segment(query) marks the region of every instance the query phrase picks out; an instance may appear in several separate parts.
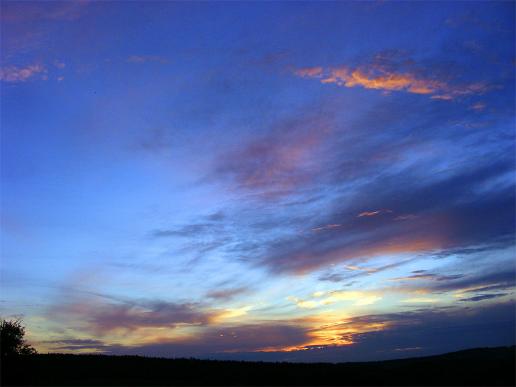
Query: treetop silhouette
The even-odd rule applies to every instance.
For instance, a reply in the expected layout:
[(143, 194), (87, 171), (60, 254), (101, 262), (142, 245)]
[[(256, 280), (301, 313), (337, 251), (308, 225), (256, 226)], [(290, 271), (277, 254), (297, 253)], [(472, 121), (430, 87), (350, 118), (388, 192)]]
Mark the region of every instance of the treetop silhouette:
[(22, 319), (8, 320), (2, 319), (0, 323), (0, 349), (2, 357), (8, 356), (37, 354), (37, 352), (31, 345), (27, 344), (24, 338), (25, 334), (25, 328), (22, 324)]

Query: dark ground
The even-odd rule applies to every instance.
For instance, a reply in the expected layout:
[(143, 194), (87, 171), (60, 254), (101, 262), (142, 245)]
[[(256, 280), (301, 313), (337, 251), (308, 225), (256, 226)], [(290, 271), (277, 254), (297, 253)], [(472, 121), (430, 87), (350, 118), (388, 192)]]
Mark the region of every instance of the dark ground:
[(146, 386), (153, 385), (343, 385), (353, 386), (366, 385), (400, 386), (404, 385), (445, 386), (459, 385), (476, 386), (515, 385), (516, 347), (505, 347), (467, 350), (436, 356), (376, 362), (331, 364), (327, 363), (304, 364), (300, 363), (281, 363), (218, 361), (187, 359), (165, 359), (130, 356), (78, 355), (29, 355), (2, 359), (1, 376), (2, 385), (91, 386), (136, 385)]

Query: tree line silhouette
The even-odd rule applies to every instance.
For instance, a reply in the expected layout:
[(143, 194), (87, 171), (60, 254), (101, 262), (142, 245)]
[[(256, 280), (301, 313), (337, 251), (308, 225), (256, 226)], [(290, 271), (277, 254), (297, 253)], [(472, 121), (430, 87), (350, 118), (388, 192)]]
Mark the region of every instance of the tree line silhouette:
[(20, 320), (1, 322), (1, 386), (140, 386), (173, 385), (183, 386), (258, 385), (294, 385), (405, 386), (514, 386), (515, 382), (516, 346), (466, 350), (435, 356), (387, 361), (352, 363), (280, 363), (264, 362), (150, 358), (138, 356), (79, 355), (61, 354), (38, 354), (24, 339), (25, 330)]

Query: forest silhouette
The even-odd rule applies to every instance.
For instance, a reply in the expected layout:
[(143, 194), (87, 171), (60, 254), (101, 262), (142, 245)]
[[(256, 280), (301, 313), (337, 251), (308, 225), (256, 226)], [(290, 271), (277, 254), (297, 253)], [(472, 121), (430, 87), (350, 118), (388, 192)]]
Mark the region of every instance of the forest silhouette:
[(9, 356), (2, 358), (2, 385), (63, 386), (91, 386), (212, 385), (293, 385), (400, 386), (515, 386), (515, 346), (467, 350), (436, 356), (375, 362), (349, 363), (281, 363), (150, 358), (134, 356), (47, 354)]
[(25, 341), (25, 327), (20, 319), (0, 321), (1, 374), (1, 386), (67, 386), (174, 385), (307, 385), (386, 386), (391, 385), (452, 386), (457, 385), (478, 386), (482, 385), (501, 386), (515, 385), (516, 347), (482, 348), (455, 352), (442, 355), (389, 361), (337, 363), (306, 363), (231, 361), (151, 358), (138, 356), (80, 355), (66, 354), (40, 354)]

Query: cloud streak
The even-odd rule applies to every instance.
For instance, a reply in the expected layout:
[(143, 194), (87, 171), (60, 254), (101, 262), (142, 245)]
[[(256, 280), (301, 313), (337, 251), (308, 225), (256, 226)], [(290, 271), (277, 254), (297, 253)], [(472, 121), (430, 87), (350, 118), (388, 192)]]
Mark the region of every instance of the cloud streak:
[(0, 69), (0, 81), (11, 83), (25, 82), (35, 78), (43, 80), (47, 80), (47, 72), (46, 68), (42, 65), (38, 64), (34, 64), (23, 67), (13, 66), (7, 66)]
[(290, 194), (299, 188), (312, 183), (314, 178), (320, 170), (325, 143), (330, 136), (331, 128), (331, 119), (322, 115), (311, 116), (305, 115), (297, 119), (285, 120), (276, 124), (269, 134), (252, 140), (222, 155), (216, 160), (214, 170), (210, 178), (229, 182), (236, 190), (256, 193), (262, 197), (276, 198)]
[(449, 100), (470, 95), (481, 95), (492, 89), (492, 85), (482, 82), (463, 84), (453, 84), (444, 79), (440, 79), (435, 76), (431, 77), (423, 74), (424, 72), (414, 66), (413, 61), (408, 58), (403, 58), (403, 62), (395, 61), (397, 55), (384, 55), (380, 53), (375, 56), (373, 61), (356, 66), (341, 66), (324, 68), (320, 66), (300, 68), (294, 71), (295, 75), (302, 78), (316, 79), (323, 84), (334, 84), (341, 87), (351, 88), (359, 87), (387, 92), (401, 91), (413, 94), (428, 95), (434, 99)]
[(89, 331), (99, 335), (105, 335), (114, 331), (133, 331), (144, 328), (166, 328), (173, 329), (181, 325), (202, 326), (212, 322), (222, 313), (220, 312), (200, 309), (199, 305), (186, 303), (181, 304), (162, 301), (128, 302), (124, 303), (103, 303), (90, 299), (81, 299), (71, 303), (56, 304), (49, 313), (68, 319), (72, 319)]

